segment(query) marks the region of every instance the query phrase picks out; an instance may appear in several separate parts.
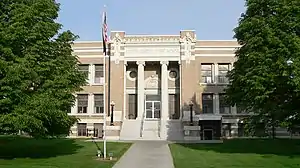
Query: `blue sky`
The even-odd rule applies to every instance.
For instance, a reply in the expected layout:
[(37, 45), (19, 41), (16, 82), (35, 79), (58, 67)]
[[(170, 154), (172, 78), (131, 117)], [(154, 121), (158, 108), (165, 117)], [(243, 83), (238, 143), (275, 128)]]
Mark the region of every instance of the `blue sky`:
[(79, 40), (90, 41), (101, 40), (101, 22), (104, 5), (106, 5), (107, 17), (109, 30), (118, 31), (124, 31), (128, 34), (169, 34), (167, 35), (178, 34), (180, 30), (196, 30), (198, 40), (224, 40), (233, 39), (234, 34), (232, 30), (237, 26), (238, 20), (241, 14), (245, 9), (244, 4), (244, 0), (57, 0), (57, 2), (61, 4), (61, 10), (58, 20), (63, 26), (63, 30), (71, 30), (74, 34), (81, 36)]

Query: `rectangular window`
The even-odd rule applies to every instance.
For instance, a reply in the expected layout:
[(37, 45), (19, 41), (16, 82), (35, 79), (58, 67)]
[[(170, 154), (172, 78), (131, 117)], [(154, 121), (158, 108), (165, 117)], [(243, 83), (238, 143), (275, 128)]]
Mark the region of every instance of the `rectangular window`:
[(228, 63), (224, 64), (218, 64), (218, 83), (229, 83), (227, 76), (227, 75), (229, 71), (230, 64)]
[(78, 110), (77, 108), (77, 113), (87, 113), (88, 105), (88, 94), (80, 94), (78, 95), (77, 96), (77, 104)]
[(95, 69), (94, 82), (96, 84), (104, 84), (104, 71), (103, 67), (104, 68), (103, 64), (99, 65), (95, 65)]
[(225, 102), (225, 96), (227, 95), (223, 94), (219, 94), (219, 106), (220, 114), (231, 114), (231, 106)]
[(204, 114), (213, 114), (213, 94), (209, 94), (205, 93), (203, 94), (202, 95), (202, 109)]
[(179, 119), (180, 115), (179, 114), (179, 95), (177, 94), (169, 94), (169, 118), (172, 119)]
[(87, 124), (85, 123), (78, 123), (77, 126), (77, 135), (80, 136), (87, 136)]
[(128, 97), (128, 119), (135, 119), (137, 116), (137, 94), (129, 94)]
[(85, 75), (86, 79), (88, 79), (89, 71), (89, 65), (82, 64), (80, 65), (79, 66), (79, 71), (83, 73)]
[(212, 76), (212, 69), (213, 65), (212, 67), (213, 64), (201, 64), (201, 83), (213, 83)]
[(103, 94), (95, 94), (94, 97), (94, 113), (104, 113), (104, 98)]

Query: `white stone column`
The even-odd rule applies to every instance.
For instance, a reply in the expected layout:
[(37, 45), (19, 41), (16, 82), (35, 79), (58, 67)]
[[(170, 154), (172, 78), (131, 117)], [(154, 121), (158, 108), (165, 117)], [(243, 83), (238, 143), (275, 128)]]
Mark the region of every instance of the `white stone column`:
[(214, 114), (218, 115), (219, 113), (220, 115), (219, 104), (219, 95), (218, 94), (214, 94), (213, 97), (213, 108), (214, 106), (213, 110)]
[(137, 81), (138, 79), (138, 93), (137, 97), (138, 101), (137, 100), (138, 104), (138, 110), (137, 119), (143, 119), (144, 115), (144, 110), (145, 112), (144, 106), (145, 102), (144, 99), (145, 97), (144, 92), (145, 94), (144, 87), (144, 70), (145, 62), (143, 61), (137, 61), (138, 69), (138, 76)]
[(181, 80), (182, 76), (182, 62), (180, 61), (178, 61), (179, 67), (179, 74), (178, 74), (180, 79), (179, 80), (180, 84), (179, 85), (179, 98), (180, 96), (179, 101), (180, 105), (179, 107), (179, 111), (180, 115), (179, 120), (182, 120), (183, 116), (183, 112), (184, 114), (182, 106), (183, 105), (182, 102), (182, 78)]
[(169, 109), (168, 104), (169, 102), (168, 97), (169, 99), (168, 90), (168, 61), (162, 61), (160, 62), (161, 64), (161, 118), (164, 120), (168, 120), (169, 118)]
[(87, 113), (89, 114), (93, 114), (94, 112), (94, 94), (90, 93), (88, 97), (88, 109)]
[(168, 97), (169, 99), (168, 90), (168, 61), (162, 61), (160, 62), (161, 64), (161, 111), (160, 136), (163, 139), (167, 139), (168, 135), (167, 124), (167, 120), (169, 120), (169, 112), (168, 101), (169, 103)]

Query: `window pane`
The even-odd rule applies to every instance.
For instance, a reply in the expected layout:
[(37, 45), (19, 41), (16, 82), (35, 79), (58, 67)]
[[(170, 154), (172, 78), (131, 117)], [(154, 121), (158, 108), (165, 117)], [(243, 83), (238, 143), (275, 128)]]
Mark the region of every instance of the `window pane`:
[(201, 70), (212, 70), (212, 64), (201, 64)]
[(79, 70), (82, 71), (89, 71), (89, 65), (79, 65)]
[(103, 70), (103, 65), (95, 65), (95, 70), (98, 71), (102, 71), (103, 73), (104, 68)]
[(219, 71), (219, 76), (226, 76), (228, 73), (228, 71)]
[(203, 76), (207, 76), (211, 77), (212, 75), (212, 71), (201, 71), (201, 75)]
[(78, 100), (88, 100), (88, 95), (86, 94), (78, 94), (77, 97)]
[(223, 70), (224, 71), (228, 71), (229, 69), (229, 64), (218, 64), (218, 68), (221, 72)]
[(99, 101), (100, 99), (100, 101), (103, 100), (103, 94), (95, 94), (94, 97), (95, 100)]
[(213, 94), (202, 94), (202, 99), (205, 100), (213, 100)]

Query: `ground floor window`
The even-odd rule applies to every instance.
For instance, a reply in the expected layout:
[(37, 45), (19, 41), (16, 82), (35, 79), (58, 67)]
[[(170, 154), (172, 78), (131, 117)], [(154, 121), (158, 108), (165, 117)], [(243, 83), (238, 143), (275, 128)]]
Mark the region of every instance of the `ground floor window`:
[(222, 136), (225, 137), (231, 137), (231, 124), (229, 123), (223, 123), (222, 126)]
[(77, 126), (77, 132), (78, 136), (87, 136), (87, 124), (85, 123), (78, 123)]
[(94, 131), (93, 129), (94, 134), (93, 137), (99, 138), (103, 138), (103, 123), (94, 123)]

